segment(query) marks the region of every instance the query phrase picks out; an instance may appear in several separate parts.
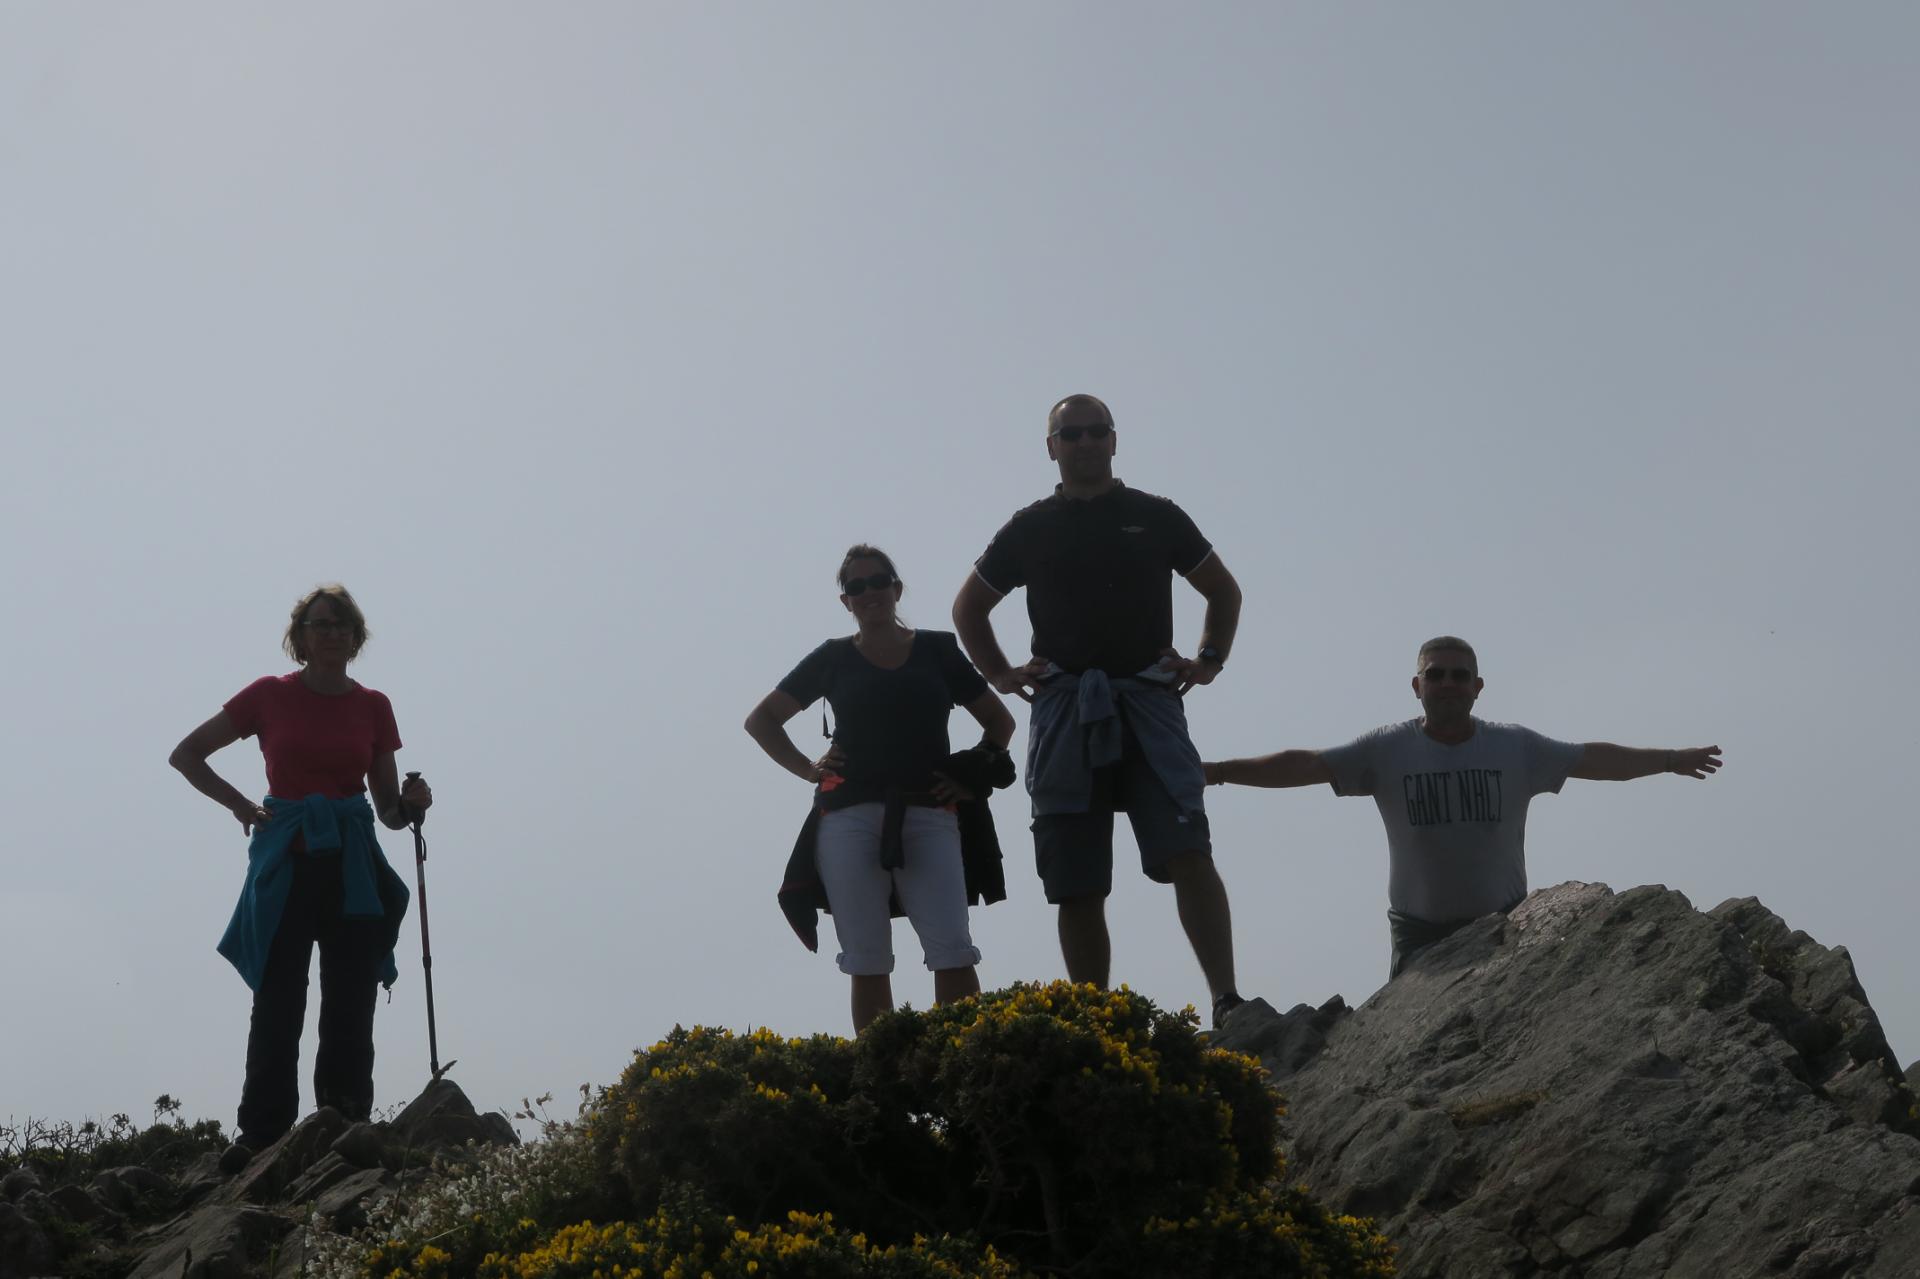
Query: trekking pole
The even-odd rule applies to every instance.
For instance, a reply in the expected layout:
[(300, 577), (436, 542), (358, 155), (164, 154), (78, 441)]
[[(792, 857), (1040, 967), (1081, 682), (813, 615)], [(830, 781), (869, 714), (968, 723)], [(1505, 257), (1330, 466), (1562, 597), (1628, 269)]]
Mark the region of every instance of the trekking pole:
[[(422, 958), (424, 974), (432, 1078), (436, 1083), (456, 1062), (450, 1060), (445, 1068), (440, 1066), (437, 1053), (437, 1033), (433, 992), (428, 911), (424, 867), (427, 854), (422, 828), (424, 813), (410, 812), (416, 857), (417, 884), (422, 940)], [(419, 772), (410, 772), (406, 774), (408, 781), (420, 777)]]

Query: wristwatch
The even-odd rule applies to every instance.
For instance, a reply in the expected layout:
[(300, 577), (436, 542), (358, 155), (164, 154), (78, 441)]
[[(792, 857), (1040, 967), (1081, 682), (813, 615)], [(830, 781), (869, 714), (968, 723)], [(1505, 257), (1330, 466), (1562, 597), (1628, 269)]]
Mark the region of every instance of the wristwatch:
[(1197, 653), (1197, 659), (1210, 662), (1219, 667), (1224, 667), (1224, 662), (1218, 648), (1211, 645), (1200, 647)]

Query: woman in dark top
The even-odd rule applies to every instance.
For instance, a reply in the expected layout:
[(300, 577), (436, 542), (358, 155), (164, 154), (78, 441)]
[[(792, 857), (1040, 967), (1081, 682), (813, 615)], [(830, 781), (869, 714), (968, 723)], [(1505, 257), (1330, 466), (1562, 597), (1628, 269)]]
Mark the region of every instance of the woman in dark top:
[[(298, 1056), (312, 951), (317, 942), (321, 957), (321, 1004), (314, 1084), (316, 1106), (333, 1106), (352, 1119), (367, 1119), (373, 1102), (373, 1021), (377, 985), (396, 979), (392, 952), (409, 893), (380, 850), (372, 827), (375, 816), (396, 831), (433, 804), (431, 789), (417, 776), (399, 785), (395, 753), (401, 745), (389, 700), (345, 674), (368, 636), (364, 617), (346, 588), (332, 584), (312, 591), (295, 604), (282, 645), (301, 669), (254, 681), (178, 744), (169, 761), (193, 786), (229, 811), (251, 836), (247, 880), (220, 949), (255, 991), (237, 1136), (221, 1165), (232, 1172), (291, 1128), (298, 1111)], [(271, 792), (258, 804), (214, 772), (207, 761), (212, 753), (250, 735), (258, 737)]]
[[(952, 706), (965, 706), (994, 748), (1004, 749), (1015, 727), (1012, 717), (964, 656), (951, 632), (908, 629), (896, 614), (904, 586), (886, 553), (864, 544), (849, 549), (838, 572), (842, 604), (859, 624), (856, 635), (821, 643), (754, 708), (744, 727), (771, 759), (815, 788), (820, 815), (815, 855), (841, 948), (837, 963), (852, 979), (852, 1015), (856, 1032), (893, 1005), (890, 900), (896, 895), (921, 941), (939, 1004), (978, 994), (978, 951), (971, 942), (955, 803), (975, 797), (940, 771), (950, 752), (947, 725)], [(823, 696), (836, 716), (832, 746), (819, 760), (811, 760), (790, 740), (784, 724)], [(883, 825), (889, 803), (906, 805), (901, 823), (902, 864), (892, 870), (882, 864)]]

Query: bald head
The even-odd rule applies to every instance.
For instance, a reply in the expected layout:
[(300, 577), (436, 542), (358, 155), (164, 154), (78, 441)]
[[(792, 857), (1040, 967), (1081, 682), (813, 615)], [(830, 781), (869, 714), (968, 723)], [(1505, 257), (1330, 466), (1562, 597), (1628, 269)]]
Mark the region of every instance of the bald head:
[(1054, 405), (1048, 416), (1048, 434), (1052, 435), (1063, 426), (1104, 425), (1111, 428), (1114, 424), (1112, 415), (1106, 404), (1097, 397), (1089, 394), (1076, 394), (1063, 398)]

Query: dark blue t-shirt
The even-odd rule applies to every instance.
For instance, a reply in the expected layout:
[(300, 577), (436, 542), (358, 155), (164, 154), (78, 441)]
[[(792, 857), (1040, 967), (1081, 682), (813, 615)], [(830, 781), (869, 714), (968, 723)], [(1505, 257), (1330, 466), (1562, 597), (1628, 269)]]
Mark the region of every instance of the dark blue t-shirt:
[(989, 688), (961, 651), (953, 633), (920, 629), (915, 634), (906, 662), (894, 671), (876, 666), (856, 648), (851, 637), (828, 640), (811, 652), (776, 686), (806, 707), (824, 696), (834, 715), (833, 739), (846, 756), (845, 783), (821, 799), (832, 808), (883, 800), (889, 788), (924, 792), (934, 784), (933, 774), (951, 752), (947, 726), (952, 707), (973, 702)]

